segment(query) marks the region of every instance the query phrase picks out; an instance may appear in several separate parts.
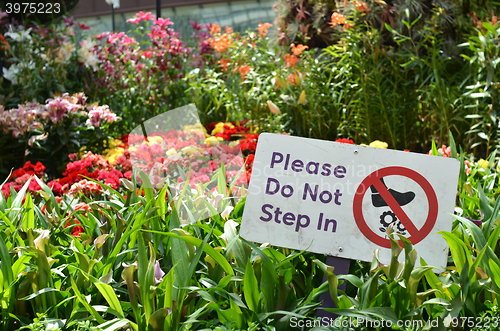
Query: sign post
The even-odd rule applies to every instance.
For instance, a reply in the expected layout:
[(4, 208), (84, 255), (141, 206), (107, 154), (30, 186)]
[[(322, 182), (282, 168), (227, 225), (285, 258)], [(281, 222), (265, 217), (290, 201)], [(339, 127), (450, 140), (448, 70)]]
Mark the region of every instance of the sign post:
[[(446, 266), (449, 246), (438, 231), (451, 231), (460, 164), (458, 160), (447, 158), (333, 142), (266, 133), (260, 135), (255, 157), (240, 233), (246, 240), (299, 250), (304, 250), (349, 260), (372, 261), (374, 249), (378, 249), (381, 262), (389, 264), (391, 255), (390, 244), (385, 231), (392, 224), (395, 231), (411, 241), (420, 257), (441, 272)], [(339, 263), (335, 263), (335, 272), (340, 271)]]

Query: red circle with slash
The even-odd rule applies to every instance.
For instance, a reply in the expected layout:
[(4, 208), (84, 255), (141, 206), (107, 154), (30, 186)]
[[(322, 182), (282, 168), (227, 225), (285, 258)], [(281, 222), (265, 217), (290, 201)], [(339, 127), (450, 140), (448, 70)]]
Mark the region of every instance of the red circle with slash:
[[(382, 247), (391, 248), (389, 239), (381, 237), (369, 228), (363, 215), (362, 208), (362, 204), (363, 198), (366, 192), (371, 185), (375, 187), (381, 196), (410, 234), (409, 240), (414, 244), (416, 244), (424, 239), (430, 232), (433, 228), (437, 219), (438, 211), (438, 201), (434, 190), (429, 182), (421, 175), (417, 172), (408, 168), (395, 166), (393, 167), (388, 167), (377, 170), (366, 177), (359, 185), (354, 198), (353, 207), (354, 218), (358, 227), (365, 237), (374, 243)], [(386, 176), (391, 176), (393, 175), (403, 176), (411, 179), (421, 186), (426, 195), (428, 201), (429, 207), (428, 215), (424, 225), (418, 230), (413, 223), (385, 186), (380, 179)]]

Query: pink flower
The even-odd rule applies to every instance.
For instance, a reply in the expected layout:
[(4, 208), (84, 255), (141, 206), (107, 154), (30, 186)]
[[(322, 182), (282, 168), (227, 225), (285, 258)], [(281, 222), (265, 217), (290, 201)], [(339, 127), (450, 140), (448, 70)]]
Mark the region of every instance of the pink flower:
[(91, 125), (95, 127), (99, 127), (101, 125), (101, 121), (105, 120), (105, 122), (109, 123), (122, 119), (111, 111), (107, 105), (102, 106), (92, 105), (88, 114), (89, 118), (86, 122), (86, 125)]
[(82, 23), (78, 22), (76, 23), (79, 25), (80, 29), (85, 30), (90, 30), (90, 27)]
[(163, 278), (165, 274), (166, 273), (161, 269), (158, 261), (156, 261), (154, 268), (154, 281), (155, 285), (157, 285), (163, 281)]
[(72, 185), (68, 194), (71, 196), (73, 196), (79, 192), (82, 192), (85, 196), (89, 196), (92, 194), (100, 194), (102, 191), (102, 187), (98, 184), (94, 182), (90, 181), (86, 179), (84, 179), (79, 182)]
[(173, 25), (174, 23), (170, 21), (170, 18), (162, 19), (164, 18), (158, 18), (153, 20), (155, 24), (161, 27), (165, 27), (169, 25)]
[(145, 14), (142, 10), (141, 12), (137, 13), (135, 18), (132, 18), (126, 21), (135, 24), (140, 24), (138, 23), (142, 20), (147, 21), (151, 19), (152, 17), (154, 20), (155, 16), (156, 15), (152, 15), (151, 12), (146, 12)]
[(470, 175), (471, 171), (471, 165), (470, 161), (466, 160), (464, 162), (465, 166), (465, 170), (467, 175)]
[(104, 32), (100, 34), (95, 37), (98, 40), (102, 40), (102, 39), (110, 34), (110, 32)]
[(125, 35), (122, 40), (122, 44), (127, 45), (138, 44), (138, 43), (135, 39), (130, 37), (126, 35)]
[(144, 51), (140, 54), (142, 55), (147, 58), (148, 58), (152, 57), (152, 53), (153, 55), (152, 51)]
[(154, 19), (155, 17), (155, 15), (152, 15), (151, 12), (147, 12), (145, 13), (142, 11), (136, 14), (136, 16), (137, 16), (142, 20), (146, 21), (152, 18)]
[(119, 32), (121, 33), (114, 34), (110, 34), (107, 39), (107, 43), (114, 43), (120, 39), (124, 34), (124, 32)]
[(45, 107), (48, 116), (53, 123), (56, 124), (64, 117), (68, 117), (67, 112), (73, 112), (79, 108), (81, 108), (71, 103), (67, 100), (60, 97), (55, 98), (57, 99), (47, 99), (48, 104)]
[(141, 18), (137, 17), (129, 19), (126, 21), (134, 24), (139, 24), (139, 23), (141, 20)]

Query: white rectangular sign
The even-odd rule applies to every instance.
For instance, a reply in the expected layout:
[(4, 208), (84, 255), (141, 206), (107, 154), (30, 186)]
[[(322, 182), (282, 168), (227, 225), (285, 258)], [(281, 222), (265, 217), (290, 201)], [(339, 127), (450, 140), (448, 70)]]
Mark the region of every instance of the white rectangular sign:
[(341, 143), (265, 133), (259, 137), (240, 233), (243, 238), (251, 241), (352, 259), (372, 261), (374, 249), (379, 248), (381, 261), (388, 264), (390, 260), (390, 243), (386, 235), (386, 229), (392, 222), (395, 231), (408, 238), (413, 244), (418, 254), (430, 265), (443, 269), (447, 264), (448, 245), (438, 231), (451, 231), (460, 163), (455, 159)]

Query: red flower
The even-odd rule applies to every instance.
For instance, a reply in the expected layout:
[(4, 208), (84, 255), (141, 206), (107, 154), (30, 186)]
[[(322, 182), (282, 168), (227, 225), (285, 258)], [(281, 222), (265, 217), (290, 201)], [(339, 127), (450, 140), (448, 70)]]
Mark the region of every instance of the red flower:
[(346, 138), (340, 138), (335, 141), (336, 142), (351, 144), (356, 144), (353, 141), (353, 140)]

